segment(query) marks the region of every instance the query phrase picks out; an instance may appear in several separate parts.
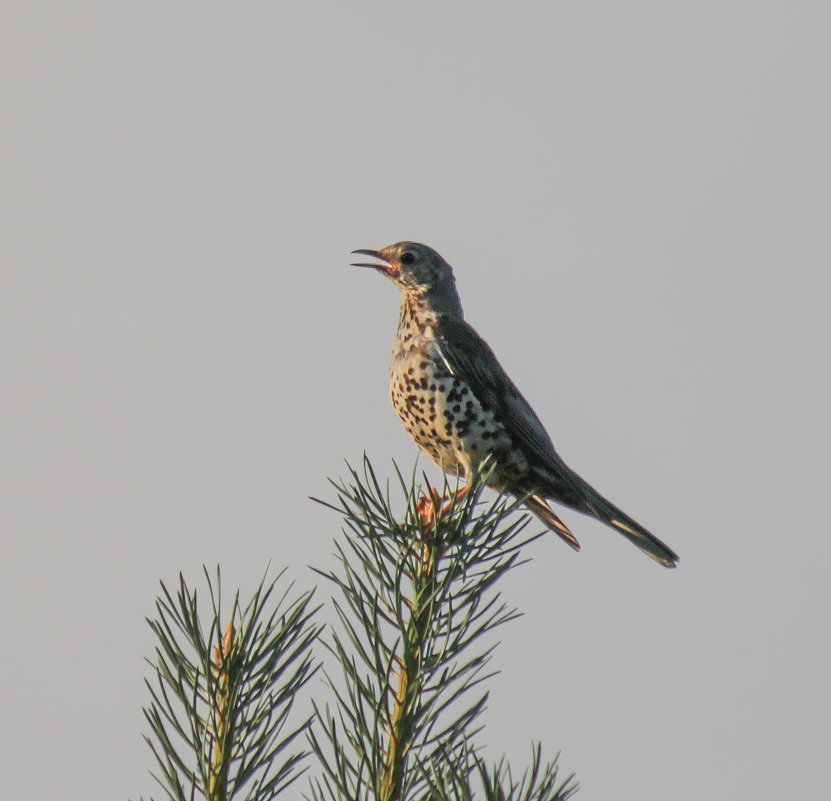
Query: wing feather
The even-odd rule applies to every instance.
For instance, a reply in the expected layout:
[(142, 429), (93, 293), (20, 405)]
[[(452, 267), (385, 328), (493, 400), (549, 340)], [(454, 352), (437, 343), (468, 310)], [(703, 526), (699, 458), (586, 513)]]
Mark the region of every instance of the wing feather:
[(466, 382), (477, 399), (493, 410), (517, 444), (531, 456), (537, 459), (545, 469), (566, 480), (570, 470), (558, 455), (546, 430), (532, 408), (502, 367), (492, 350), (470, 325), (463, 320), (444, 318), (436, 335), (436, 342), (442, 357), (452, 374)]

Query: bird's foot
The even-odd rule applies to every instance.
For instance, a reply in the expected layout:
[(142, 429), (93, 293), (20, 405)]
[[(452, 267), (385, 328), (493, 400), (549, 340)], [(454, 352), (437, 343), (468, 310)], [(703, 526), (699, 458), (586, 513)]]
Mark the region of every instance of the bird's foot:
[(421, 496), (417, 504), (417, 513), (422, 524), (425, 529), (431, 528), (436, 522), (440, 523), (452, 510), (455, 503), (464, 499), (470, 491), (472, 485), (468, 484), (449, 496), (441, 496), (436, 488), (430, 487), (430, 495)]
[(422, 524), (425, 529), (432, 527), (436, 517), (437, 509), (439, 520), (445, 512), (441, 505), (448, 499), (441, 496), (436, 488), (430, 487), (430, 495), (425, 495), (420, 498), (415, 509)]

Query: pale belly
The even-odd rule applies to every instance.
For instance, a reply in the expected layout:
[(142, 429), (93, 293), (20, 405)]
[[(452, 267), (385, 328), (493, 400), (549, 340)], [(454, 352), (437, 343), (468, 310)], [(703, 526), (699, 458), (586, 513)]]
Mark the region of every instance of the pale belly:
[(522, 472), (524, 465), (514, 464), (519, 455), (512, 448), (511, 438), (500, 423), (494, 420), (494, 412), (483, 406), (465, 383), (450, 373), (443, 361), (411, 351), (393, 358), (390, 373), (390, 394), (393, 406), (404, 427), (420, 448), (426, 452), (445, 472), (469, 476), (489, 454), (495, 454), (502, 468), (511, 473), (518, 469)]

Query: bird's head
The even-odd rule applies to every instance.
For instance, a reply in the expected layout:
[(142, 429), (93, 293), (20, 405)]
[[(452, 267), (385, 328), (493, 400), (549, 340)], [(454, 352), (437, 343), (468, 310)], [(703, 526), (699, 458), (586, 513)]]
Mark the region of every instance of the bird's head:
[(369, 256), (377, 259), (382, 263), (354, 263), (353, 266), (370, 267), (382, 273), (392, 280), (405, 295), (409, 295), (429, 304), (436, 312), (454, 312), (461, 315), (461, 307), (456, 290), (452, 268), (435, 250), (423, 244), (405, 241), (394, 244), (377, 251), (365, 249), (352, 251), (353, 253)]

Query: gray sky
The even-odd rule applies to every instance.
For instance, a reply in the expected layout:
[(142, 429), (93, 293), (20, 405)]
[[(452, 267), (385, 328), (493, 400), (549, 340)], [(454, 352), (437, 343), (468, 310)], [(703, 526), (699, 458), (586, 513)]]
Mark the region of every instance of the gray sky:
[(679, 570), (663, 571), (613, 532), (577, 514), (562, 514), (584, 545), (577, 556), (552, 535), (528, 550), (534, 561), (505, 581), (505, 596), (527, 614), (504, 632), (484, 738), (492, 752), (525, 760), (532, 738), (579, 776), (582, 799), (817, 798), (826, 784), (831, 732), (829, 613), (829, 262), (831, 258), (830, 6), (816, 2), (716, 2), (356, 3), (3, 3), (0, 7), (0, 365), (0, 582), (4, 656), (0, 661), (0, 768), (7, 798), (111, 799), (154, 792), (141, 710), (156, 583), (221, 562), (227, 584), (250, 590), (269, 559), (288, 565), (302, 587), (315, 582), (306, 565), (328, 566), (339, 520), (307, 500), (366, 450), (383, 472), (392, 458), (411, 466), (417, 452), (390, 410), (385, 380), (398, 303), (396, 289), (371, 272), (349, 269), (349, 251), (413, 238), (434, 246), (454, 265), (466, 314), (531, 401), (568, 464), (679, 552)]

